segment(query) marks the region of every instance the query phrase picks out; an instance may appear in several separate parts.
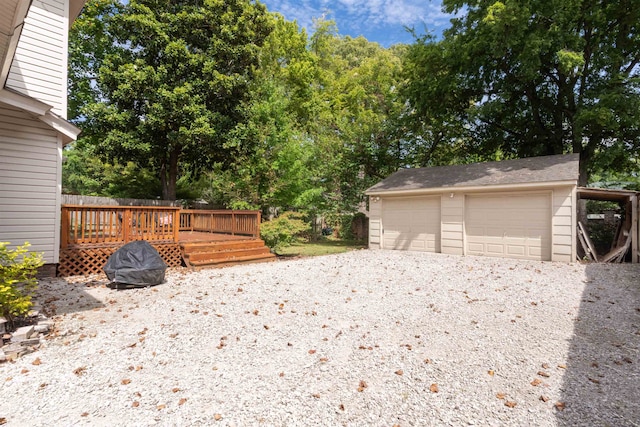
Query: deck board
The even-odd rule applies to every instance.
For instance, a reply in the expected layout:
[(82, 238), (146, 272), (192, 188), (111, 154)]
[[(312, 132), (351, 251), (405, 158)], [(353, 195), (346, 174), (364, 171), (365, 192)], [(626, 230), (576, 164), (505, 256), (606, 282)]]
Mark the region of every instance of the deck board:
[(239, 240), (253, 240), (257, 238), (250, 236), (234, 235), (218, 233), (214, 233), (202, 232), (180, 231), (178, 236), (178, 240), (179, 244), (187, 243), (208, 242), (236, 241)]

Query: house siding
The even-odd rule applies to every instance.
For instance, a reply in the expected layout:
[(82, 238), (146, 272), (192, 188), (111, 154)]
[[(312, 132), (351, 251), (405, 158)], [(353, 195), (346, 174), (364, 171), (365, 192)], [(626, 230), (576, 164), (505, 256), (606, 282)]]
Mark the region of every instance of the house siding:
[(65, 119), (67, 106), (66, 88), (67, 68), (66, 60), (67, 56), (68, 0), (34, 0), (28, 12), (6, 83), (7, 87), (52, 106), (52, 111)]
[(44, 253), (45, 263), (57, 263), (59, 247), (59, 209), (62, 143), (57, 133), (38, 120), (19, 110), (0, 105), (0, 179), (2, 183), (0, 190), (0, 241), (8, 241), (13, 246), (20, 245), (27, 241), (31, 243), (31, 250)]

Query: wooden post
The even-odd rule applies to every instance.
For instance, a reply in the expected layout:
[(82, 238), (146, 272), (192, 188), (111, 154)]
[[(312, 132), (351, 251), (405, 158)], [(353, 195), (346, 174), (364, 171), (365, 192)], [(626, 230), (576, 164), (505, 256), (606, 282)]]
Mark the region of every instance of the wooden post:
[(61, 246), (63, 249), (67, 248), (69, 244), (70, 228), (69, 210), (63, 206), (61, 208), (62, 212), (61, 213), (61, 234), (62, 232), (61, 241)]
[(256, 238), (260, 238), (260, 234), (261, 216), (261, 211), (258, 211), (257, 214), (256, 234)]
[(125, 244), (129, 242), (130, 235), (132, 231), (131, 229), (130, 231), (132, 220), (131, 210), (129, 208), (125, 208), (123, 213), (122, 226), (122, 231), (123, 235), (122, 237)]
[(173, 212), (173, 237), (174, 243), (178, 243), (179, 241), (180, 216), (180, 209), (178, 209)]
[(236, 228), (236, 224), (235, 219), (236, 221), (235, 215), (235, 211), (232, 211), (231, 214), (231, 218), (232, 222), (231, 227), (231, 234), (234, 235), (235, 235)]

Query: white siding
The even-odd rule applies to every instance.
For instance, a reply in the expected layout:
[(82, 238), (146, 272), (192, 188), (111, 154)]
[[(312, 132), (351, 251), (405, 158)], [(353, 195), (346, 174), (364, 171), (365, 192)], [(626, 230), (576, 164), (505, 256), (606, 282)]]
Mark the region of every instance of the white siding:
[(376, 200), (376, 196), (370, 196), (369, 203), (369, 249), (380, 249), (381, 235), (381, 223), (382, 207), (381, 200), (377, 199)]
[(14, 246), (30, 241), (32, 251), (44, 252), (45, 263), (58, 263), (59, 239), (59, 211), (61, 160), (61, 141), (54, 131), (41, 122), (18, 110), (0, 105), (0, 241), (9, 241)]
[(447, 254), (460, 255), (464, 255), (464, 194), (458, 193), (443, 193), (441, 199), (441, 206), (442, 210), (441, 215), (442, 220), (441, 229), (441, 252)]
[(553, 196), (552, 240), (552, 261), (573, 262), (576, 258), (576, 202), (575, 187), (561, 187), (554, 189)]
[(6, 86), (21, 93), (41, 101), (53, 107), (53, 112), (64, 118), (66, 114), (67, 105), (66, 96), (67, 56), (68, 0), (33, 0), (25, 21), (24, 26), (9, 73)]

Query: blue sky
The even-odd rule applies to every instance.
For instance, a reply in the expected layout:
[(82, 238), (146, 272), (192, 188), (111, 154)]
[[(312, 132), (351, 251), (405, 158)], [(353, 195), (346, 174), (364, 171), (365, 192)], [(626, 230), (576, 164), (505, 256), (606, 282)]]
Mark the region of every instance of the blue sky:
[(296, 20), (300, 26), (306, 28), (311, 34), (312, 26), (312, 19), (324, 16), (327, 19), (332, 19), (336, 22), (340, 34), (355, 37), (362, 35), (370, 41), (375, 41), (386, 47), (396, 43), (411, 43), (413, 39), (410, 34), (405, 31), (404, 26), (414, 27), (419, 35), (425, 33), (425, 27), (435, 35), (439, 35), (443, 28), (448, 27), (450, 16), (442, 12), (440, 0), (287, 0), (260, 0), (272, 12), (280, 12), (288, 21)]

